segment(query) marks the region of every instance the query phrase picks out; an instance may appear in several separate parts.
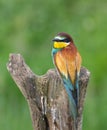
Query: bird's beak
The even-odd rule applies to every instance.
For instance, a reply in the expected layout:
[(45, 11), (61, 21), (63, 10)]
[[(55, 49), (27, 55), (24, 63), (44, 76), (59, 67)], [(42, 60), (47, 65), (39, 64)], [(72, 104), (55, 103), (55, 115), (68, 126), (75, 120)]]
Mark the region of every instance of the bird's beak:
[(51, 40), (54, 41), (56, 41), (56, 39)]

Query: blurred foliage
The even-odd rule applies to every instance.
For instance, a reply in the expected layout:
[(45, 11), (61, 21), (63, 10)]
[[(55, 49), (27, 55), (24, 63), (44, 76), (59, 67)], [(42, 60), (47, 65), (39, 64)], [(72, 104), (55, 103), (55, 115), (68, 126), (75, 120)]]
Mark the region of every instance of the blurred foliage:
[(105, 122), (107, 119), (107, 104), (106, 106), (107, 98), (107, 79), (107, 42), (106, 44), (107, 36), (107, 1), (101, 0), (103, 1), (97, 0), (94, 1), (90, 0), (80, 0), (75, 1), (67, 0), (56, 0), (48, 1), (40, 0), (1, 0), (0, 3), (0, 69), (0, 129), (7, 130), (28, 130), (32, 129), (32, 126), (28, 109), (27, 104), (24, 99), (22, 95), (16, 86), (9, 74), (6, 68), (6, 64), (8, 61), (8, 57), (9, 53), (21, 53), (25, 59), (27, 63), (35, 73), (39, 74), (43, 74), (50, 68), (54, 68), (52, 61), (51, 55), (52, 39), (58, 32), (66, 32), (71, 34), (82, 56), (83, 62), (83, 66), (87, 67), (91, 72), (91, 77), (87, 93), (84, 110), (83, 126), (83, 130), (97, 130), (106, 129), (107, 125)]

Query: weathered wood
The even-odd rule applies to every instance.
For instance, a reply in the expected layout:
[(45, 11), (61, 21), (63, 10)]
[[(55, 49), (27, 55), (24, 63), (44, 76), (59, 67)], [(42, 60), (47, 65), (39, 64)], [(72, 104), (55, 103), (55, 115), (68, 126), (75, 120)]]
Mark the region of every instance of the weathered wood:
[[(68, 98), (61, 79), (59, 75), (55, 69), (50, 69), (45, 75), (39, 76), (33, 73), (29, 67), (25, 64), (24, 60), (20, 54), (10, 54), (9, 61), (9, 63), (7, 65), (8, 70), (10, 73), (13, 79), (16, 83), (18, 87), (27, 101), (30, 109), (31, 117), (33, 124), (33, 126), (34, 130), (73, 130), (74, 126), (72, 118), (69, 115)], [(79, 82), (80, 88), (80, 102), (78, 108), (77, 128), (75, 129), (79, 130), (82, 130), (82, 116), (84, 101), (86, 93), (86, 90), (90, 75), (90, 73), (87, 69), (82, 67), (81, 69)]]

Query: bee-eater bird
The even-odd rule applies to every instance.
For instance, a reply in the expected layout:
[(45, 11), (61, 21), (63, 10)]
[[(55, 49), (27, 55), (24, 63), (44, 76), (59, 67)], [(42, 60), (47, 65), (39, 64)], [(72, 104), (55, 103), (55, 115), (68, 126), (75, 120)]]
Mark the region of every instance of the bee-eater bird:
[(59, 73), (60, 74), (63, 81), (64, 86), (68, 96), (69, 101), (69, 105), (70, 113), (72, 117), (74, 120), (75, 122), (77, 115), (77, 105), (79, 101), (79, 86), (78, 82), (79, 78), (79, 74), (81, 65), (81, 57), (72, 39), (68, 34), (64, 33), (59, 33), (58, 35), (54, 37), (53, 42), (53, 46), (52, 51), (53, 61)]

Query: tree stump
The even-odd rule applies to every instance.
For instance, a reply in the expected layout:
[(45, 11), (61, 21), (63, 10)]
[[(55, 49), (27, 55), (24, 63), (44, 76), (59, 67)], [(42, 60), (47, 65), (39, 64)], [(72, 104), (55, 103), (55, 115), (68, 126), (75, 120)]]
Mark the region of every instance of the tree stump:
[[(33, 73), (30, 68), (26, 64), (23, 58), (20, 54), (10, 54), (9, 61), (8, 65), (7, 63), (7, 68), (11, 75), (13, 79), (22, 93), (28, 103), (28, 104), (30, 111), (32, 121), (34, 130), (74, 130), (73, 128), (74, 124), (72, 118), (69, 114), (68, 99), (66, 92), (63, 86), (63, 83), (60, 77), (60, 76), (55, 69), (50, 69), (45, 75), (39, 76)], [(84, 101), (85, 98), (88, 81), (89, 81), (90, 73), (86, 68), (82, 67), (80, 73), (79, 81), (80, 93), (78, 109), (77, 126), (76, 130), (82, 130), (82, 117)]]

